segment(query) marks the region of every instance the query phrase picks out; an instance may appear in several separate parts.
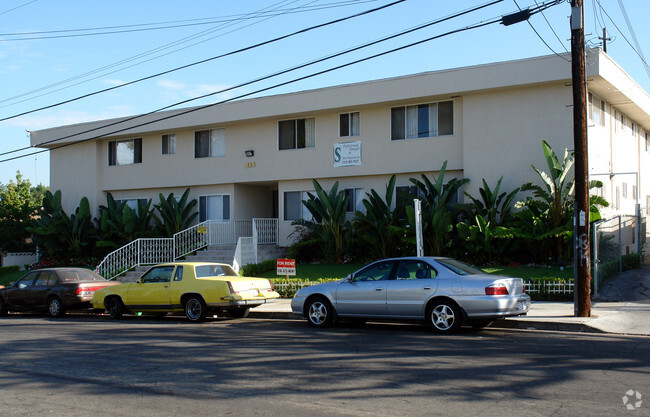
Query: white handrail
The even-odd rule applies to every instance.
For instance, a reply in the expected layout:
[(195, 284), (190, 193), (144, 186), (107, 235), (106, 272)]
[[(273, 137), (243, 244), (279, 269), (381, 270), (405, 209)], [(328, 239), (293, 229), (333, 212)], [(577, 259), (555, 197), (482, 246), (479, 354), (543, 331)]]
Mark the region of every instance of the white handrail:
[(205, 221), (175, 234), (172, 238), (139, 238), (108, 254), (96, 268), (96, 272), (108, 279), (112, 279), (129, 270), (141, 265), (149, 265), (166, 262), (171, 262), (186, 255), (211, 245), (222, 244), (232, 244), (236, 242), (239, 249), (241, 238), (240, 258), (233, 260), (241, 266), (257, 262), (257, 244), (277, 244), (278, 228), (278, 219), (256, 219), (249, 220), (236, 220), (225, 222), (211, 220)]

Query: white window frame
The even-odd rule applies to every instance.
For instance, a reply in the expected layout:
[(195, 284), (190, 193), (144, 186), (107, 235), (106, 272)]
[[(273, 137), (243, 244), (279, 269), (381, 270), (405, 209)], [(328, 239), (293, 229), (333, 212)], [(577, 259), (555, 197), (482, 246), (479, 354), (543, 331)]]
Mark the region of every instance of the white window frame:
[[(390, 120), (390, 137), (391, 141), (445, 136), (453, 136), (455, 133), (455, 100), (442, 100), (442, 101), (423, 103), (401, 106), (397, 106), (391, 107)], [(451, 131), (442, 133), (440, 131), (441, 118), (439, 110), (441, 104), (446, 104), (451, 103), (451, 115), (450, 125)], [(427, 133), (419, 131), (421, 118), (420, 116), (421, 112), (425, 107), (426, 106), (427, 120)], [(394, 113), (400, 110), (404, 113), (401, 123), (404, 127), (394, 125), (398, 115)], [(395, 136), (396, 128), (400, 130), (399, 134)]]
[(589, 100), (588, 105), (589, 115), (589, 119), (597, 125), (604, 126), (605, 124), (605, 102), (593, 93), (589, 93)]
[[(339, 114), (339, 137), (355, 137), (360, 136), (360, 112), (348, 112)], [(345, 123), (342, 117), (347, 116), (347, 127)], [(348, 132), (345, 135), (344, 129)]]
[[(108, 141), (108, 166), (121, 166), (142, 163), (142, 138), (133, 138), (129, 139), (112, 141)], [(129, 149), (128, 143), (132, 143), (132, 153), (128, 158), (124, 158), (124, 155), (120, 156), (121, 150), (123, 154), (124, 145)]]
[[(199, 223), (208, 220), (225, 223), (230, 223), (232, 216), (232, 198), (230, 193), (224, 193), (220, 194), (209, 194), (199, 195), (198, 199)], [(209, 218), (209, 207), (208, 200), (212, 198), (221, 198), (221, 218)], [(227, 197), (227, 205), (225, 200)]]
[[(300, 118), (279, 120), (277, 126), (277, 142), (279, 151), (315, 148), (315, 132), (316, 128), (315, 117), (308, 117), (304, 118)], [(289, 122), (293, 122), (293, 128), (294, 134), (292, 140), (294, 144), (290, 147), (281, 147), (283, 146), (281, 127), (284, 124), (288, 126)], [(301, 121), (304, 124), (305, 134), (303, 147), (299, 140), (299, 125)]]
[[(194, 158), (196, 159), (225, 156), (226, 138), (226, 128), (216, 128), (214, 129), (210, 129), (198, 130), (194, 132)], [(209, 132), (208, 153), (207, 155), (198, 155), (197, 142), (199, 139), (196, 135), (204, 132)]]
[[(312, 221), (313, 217), (310, 212), (307, 208), (302, 202), (309, 199), (308, 193), (314, 193), (314, 191), (287, 190), (282, 192), (283, 196), (282, 201), (283, 206), (282, 215), (282, 220), (285, 222), (292, 222), (296, 220), (301, 219), (307, 221)], [(300, 193), (300, 219), (293, 216), (290, 218), (287, 217), (287, 194), (294, 194), (296, 193)]]
[(161, 146), (161, 151), (163, 155), (170, 155), (176, 153), (176, 134), (170, 133), (172, 134), (163, 134), (161, 138), (162, 141)]

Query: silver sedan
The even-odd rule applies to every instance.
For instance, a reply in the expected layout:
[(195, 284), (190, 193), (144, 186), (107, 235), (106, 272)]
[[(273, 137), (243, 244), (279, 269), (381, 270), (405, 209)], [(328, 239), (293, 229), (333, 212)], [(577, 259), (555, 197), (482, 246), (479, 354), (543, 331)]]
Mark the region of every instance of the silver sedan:
[(530, 304), (530, 297), (524, 294), (523, 279), (490, 275), (454, 259), (437, 257), (406, 257), (381, 260), (370, 264), (339, 281), (310, 286), (298, 291), (291, 303), (293, 313), (307, 318), (309, 324), (315, 327), (329, 327), (339, 318), (412, 320), (426, 321), (433, 326), (434, 331), (441, 333), (454, 333), (464, 324), (480, 327), (488, 326), (494, 319), (527, 314)]

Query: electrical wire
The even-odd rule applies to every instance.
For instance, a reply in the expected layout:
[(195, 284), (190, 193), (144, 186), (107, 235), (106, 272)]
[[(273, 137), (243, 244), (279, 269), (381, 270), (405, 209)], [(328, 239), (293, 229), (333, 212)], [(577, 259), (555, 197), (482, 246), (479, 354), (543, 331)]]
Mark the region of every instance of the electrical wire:
[(387, 8), (406, 1), (407, 0), (396, 0), (391, 3), (372, 9), (367, 10), (359, 13), (302, 29), (294, 32), (228, 52), (168, 70), (110, 87), (56, 103), (5, 117), (0, 118), (0, 122), (8, 120), (40, 111), (56, 107), (96, 95), (114, 90), (158, 77), (195, 66), (240, 53), (273, 43), (328, 26), (345, 21), (370, 14)]
[[(183, 44), (208, 35), (222, 29), (232, 26), (237, 22), (220, 25), (214, 28), (204, 30), (195, 34), (180, 39), (116, 62), (48, 85), (15, 96), (0, 100), (0, 104), (34, 94), (62, 85), (68, 84), (76, 80), (86, 78), (92, 75), (154, 54)], [(158, 56), (109, 72), (105, 72), (101, 75), (64, 87), (5, 105), (0, 107), (1, 108), (31, 100), (40, 97), (74, 86), (93, 80), (154, 60), (208, 41), (216, 38), (267, 20), (272, 18), (269, 17), (223, 34), (219, 35), (190, 44)], [(265, 7), (255, 12), (248, 13), (252, 16), (258, 15), (266, 10), (277, 10), (284, 3), (292, 4), (299, 0), (283, 0)], [(317, 0), (310, 2), (314, 4)]]
[(7, 10), (0, 12), (0, 15), (3, 15), (18, 9), (26, 6), (39, 0), (32, 0), (25, 3)]
[[(302, 13), (346, 6), (352, 4), (356, 5), (363, 3), (380, 1), (378, 0), (350, 0), (307, 7), (296, 9), (278, 9), (271, 13), (265, 15), (252, 17), (245, 15), (232, 15), (219, 18), (210, 18), (192, 19), (158, 23), (150, 23), (127, 25), (110, 26), (93, 28), (27, 32), (17, 33), (0, 33), (0, 36), (13, 37), (9, 39), (0, 39), (0, 42), (6, 42), (32, 40), (41, 40), (91, 36), (96, 36), (169, 29), (224, 23), (235, 22), (256, 18), (269, 16), (274, 17), (289, 13)], [(198, 20), (205, 20), (207, 19), (218, 19), (201, 22), (195, 22)], [(50, 36), (29, 36), (31, 35), (52, 35)], [(91, 32), (89, 33), (73, 33), (75, 32)], [(194, 22), (192, 23), (181, 23), (183, 22)]]
[[(530, 23), (530, 19), (528, 19), (527, 22), (530, 27), (537, 36), (544, 44), (547, 48), (557, 56), (568, 62), (570, 62), (570, 60), (556, 52), (544, 39), (535, 28), (531, 22)], [(522, 10), (520, 6), (518, 4), (516, 0), (512, 0), (520, 11)], [(539, 9), (539, 6), (535, 0), (535, 3)], [(552, 26), (550, 30), (553, 30)], [(557, 38), (557, 33), (556, 36)], [(566, 51), (566, 46), (565, 49)]]
[[(233, 86), (217, 91), (171, 104), (144, 114), (137, 115), (95, 128), (76, 133), (65, 137), (41, 143), (37, 146), (40, 146), (102, 129), (124, 123), (184, 104), (211, 96), (224, 93), (281, 75), (319, 63), (387, 41), (461, 16), (491, 6), (504, 0), (493, 0), (493, 1), (440, 18), (373, 41), (354, 47), (286, 69)], [(29, 149), (31, 146), (16, 150), (0, 153), (0, 156)]]
[[(124, 132), (129, 130), (192, 113), (233, 101), (271, 90), (341, 69), (383, 56), (416, 46), (454, 34), (482, 27), (501, 22), (503, 17), (499, 17), (453, 30), (417, 41), (366, 57), (290, 80), (286, 81), (233, 97), (214, 103), (193, 108), (145, 122), (87, 138), (67, 143), (22, 155), (0, 160), (0, 163), (34, 155), (89, 141)], [(133, 117), (83, 132), (81, 132), (41, 143), (34, 146), (40, 146), (69, 138), (114, 125), (155, 113), (154, 111), (146, 114)], [(531, 16), (542, 10), (553, 6), (560, 3), (557, 1), (553, 1), (542, 4), (537, 10), (531, 11)], [(220, 93), (214, 92), (194, 99), (202, 98)]]
[(619, 33), (632, 49), (639, 57), (645, 67), (647, 72), (649, 66), (644, 57), (642, 53), (635, 48), (627, 38), (612, 18), (606, 11), (601, 4), (600, 0), (596, 0), (597, 3), (600, 9), (610, 21), (618, 31)]

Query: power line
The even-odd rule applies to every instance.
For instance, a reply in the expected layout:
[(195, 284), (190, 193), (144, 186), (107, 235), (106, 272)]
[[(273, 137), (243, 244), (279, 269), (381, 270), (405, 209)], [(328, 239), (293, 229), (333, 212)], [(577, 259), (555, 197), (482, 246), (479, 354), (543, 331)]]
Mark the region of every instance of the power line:
[[(58, 82), (23, 93), (15, 96), (0, 100), (1, 104), (18, 98), (34, 94), (49, 89), (75, 81), (126, 63), (169, 49), (175, 46), (183, 44), (207, 35), (224, 28), (234, 25), (236, 22), (233, 23), (220, 25), (214, 28), (208, 29), (166, 44), (153, 49), (96, 69), (62, 80)], [(177, 49), (147, 60), (136, 63), (132, 65), (115, 70), (96, 77), (81, 81), (70, 86), (74, 86), (135, 66), (157, 59), (219, 37), (261, 22), (272, 18), (268, 17), (259, 21), (225, 33)], [(258, 15), (266, 10), (276, 10), (284, 3), (293, 3), (298, 0), (283, 0), (278, 2), (258, 10), (258, 11), (249, 13), (250, 16)], [(63, 87), (52, 91), (18, 101), (8, 105), (1, 106), (1, 108), (20, 103), (65, 89), (68, 87)], [(273, 9), (276, 5), (277, 8)], [(318, 0), (314, 0), (313, 3)]]
[[(361, 3), (374, 2), (379, 0), (349, 0), (334, 3), (330, 3), (316, 6), (305, 6), (293, 9), (279, 9), (275, 10), (271, 13), (263, 14), (260, 16), (250, 17), (248, 14), (224, 16), (224, 17), (192, 19), (158, 23), (146, 23), (130, 25), (122, 25), (101, 27), (60, 30), (11, 33), (0, 33), (0, 36), (13, 37), (9, 39), (0, 39), (0, 42), (5, 42), (31, 40), (38, 40), (107, 35), (148, 31), (179, 28), (241, 21), (269, 16), (274, 17), (289, 13), (301, 13), (346, 6), (352, 4), (356, 5)], [(206, 20), (209, 19), (218, 19), (199, 22), (196, 20)], [(31, 36), (33, 35), (49, 35), (47, 36)], [(184, 22), (194, 22), (192, 23), (182, 23)]]
[(188, 68), (222, 58), (240, 53), (283, 40), (297, 35), (306, 33), (311, 31), (362, 16), (376, 12), (406, 1), (407, 0), (397, 0), (393, 2), (373, 9), (371, 9), (352, 15), (309, 27), (265, 41), (228, 52), (168, 70), (144, 77), (136, 80), (110, 87), (56, 103), (16, 114), (8, 117), (0, 118), (0, 122), (66, 104), (96, 95), (134, 84), (184, 69)]
[[(423, 29), (490, 6), (504, 0), (493, 0), (493, 1), (437, 19), (373, 41), (354, 47), (280, 71), (211, 93), (174, 103), (140, 115), (134, 116), (95, 128), (87, 130), (46, 142), (40, 143), (39, 146), (70, 138), (127, 122), (184, 104), (211, 96), (224, 93), (262, 81), (300, 69), (353, 52)], [(0, 153), (0, 156), (29, 149), (32, 147), (28, 146), (17, 150)]]
[[(527, 20), (527, 22), (530, 27), (537, 36), (544, 44), (547, 48), (557, 56), (563, 59), (568, 62), (570, 62), (570, 60), (563, 56), (557, 53), (544, 39), (529, 20)], [(518, 4), (516, 0), (512, 0), (521, 12), (521, 8)], [(551, 29), (555, 34), (555, 32), (552, 27), (548, 21), (547, 22), (551, 28)], [(540, 6), (535, 0), (535, 3), (539, 9)], [(544, 19), (546, 19), (545, 17), (544, 15)], [(566, 46), (565, 48), (565, 52), (566, 50)], [(556, 36), (557, 38), (557, 33)]]
[(645, 59), (642, 53), (635, 48), (630, 42), (612, 18), (606, 11), (603, 7), (600, 2), (600, 0), (596, 0), (597, 3), (600, 9), (615, 27), (623, 38), (637, 55), (638, 55), (640, 59), (644, 65), (646, 69), (647, 72), (648, 70), (648, 64)]
[[(287, 81), (276, 84), (210, 104), (193, 108), (145, 122), (87, 138), (56, 146), (27, 154), (1, 160), (0, 163), (38, 154), (101, 138), (162, 121), (178, 117), (240, 99), (271, 90), (341, 69), (347, 67), (429, 42), (438, 39), (454, 34), (486, 26), (503, 21), (503, 16), (489, 20), (484, 21), (420, 40), (363, 58)], [(152, 112), (118, 121), (113, 123), (38, 144), (40, 146), (101, 129), (156, 113), (157, 110)], [(531, 12), (531, 16), (562, 1), (554, 0), (543, 4)], [(221, 92), (214, 92), (187, 101), (204, 98)], [(503, 1), (497, 0), (492, 3)]]
[(0, 12), (0, 15), (3, 15), (18, 9), (26, 6), (39, 0), (32, 0), (12, 8), (4, 11), (2, 12)]
[(645, 65), (646, 72), (650, 78), (650, 69), (648, 65), (645, 60), (642, 50), (636, 37), (635, 33), (628, 16), (625, 8), (622, 1), (618, 0), (619, 5), (623, 14), (627, 27), (630, 32), (638, 53)]

